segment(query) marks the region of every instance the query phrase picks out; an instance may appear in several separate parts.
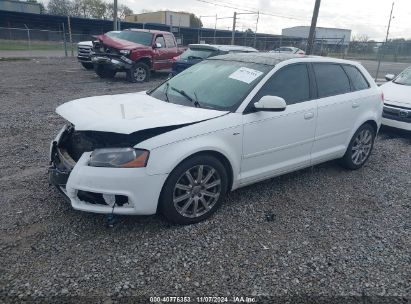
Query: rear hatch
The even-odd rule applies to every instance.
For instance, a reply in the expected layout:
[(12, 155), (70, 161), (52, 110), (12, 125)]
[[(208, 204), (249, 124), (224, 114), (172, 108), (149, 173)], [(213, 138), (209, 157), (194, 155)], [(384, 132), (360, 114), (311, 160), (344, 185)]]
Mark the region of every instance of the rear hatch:
[(206, 48), (202, 48), (198, 47), (194, 48), (190, 47), (190, 48), (180, 55), (173, 64), (172, 67), (173, 74), (177, 74), (181, 72), (189, 67), (198, 63), (209, 57), (214, 56), (218, 54), (218, 50), (214, 49)]

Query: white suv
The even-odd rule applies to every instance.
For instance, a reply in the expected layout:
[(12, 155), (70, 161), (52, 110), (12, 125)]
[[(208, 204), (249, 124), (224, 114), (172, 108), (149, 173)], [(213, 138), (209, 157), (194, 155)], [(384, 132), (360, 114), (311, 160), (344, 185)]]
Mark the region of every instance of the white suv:
[(71, 123), (63, 128), (51, 145), (50, 181), (67, 196), (75, 209), (97, 213), (138, 214), (148, 215), (160, 211), (171, 221), (184, 224), (194, 223), (209, 217), (223, 201), (227, 191), (333, 159), (339, 159), (348, 169), (358, 169), (366, 162), (372, 151), (374, 140), (380, 126), (383, 106), (382, 93), (365, 69), (357, 62), (327, 58), (268, 53), (218, 55), (193, 66), (148, 92), (92, 97), (72, 101), (58, 107), (56, 112)]

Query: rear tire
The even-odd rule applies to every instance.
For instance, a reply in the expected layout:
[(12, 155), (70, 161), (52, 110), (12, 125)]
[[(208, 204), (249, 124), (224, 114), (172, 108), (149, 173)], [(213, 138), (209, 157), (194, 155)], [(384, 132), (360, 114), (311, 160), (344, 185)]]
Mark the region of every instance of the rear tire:
[(222, 163), (217, 159), (208, 155), (197, 155), (186, 160), (181, 163), (172, 171), (164, 184), (160, 198), (159, 205), (161, 213), (170, 221), (177, 224), (191, 224), (199, 222), (209, 217), (218, 209), (225, 197), (228, 187), (228, 179), (226, 170)]
[(116, 71), (111, 69), (106, 68), (104, 65), (94, 65), (94, 70), (97, 75), (101, 78), (106, 79), (114, 78)]
[(373, 147), (376, 134), (376, 130), (370, 124), (366, 123), (361, 126), (355, 133), (352, 138), (348, 147), (344, 155), (340, 160), (341, 165), (350, 170), (355, 170), (361, 168), (366, 162), (371, 154)]
[(93, 69), (94, 66), (93, 63), (83, 62), (81, 62), (81, 64), (85, 69), (89, 70)]
[(127, 80), (133, 83), (139, 83), (146, 82), (150, 80), (150, 69), (145, 63), (141, 62), (136, 62), (127, 72)]

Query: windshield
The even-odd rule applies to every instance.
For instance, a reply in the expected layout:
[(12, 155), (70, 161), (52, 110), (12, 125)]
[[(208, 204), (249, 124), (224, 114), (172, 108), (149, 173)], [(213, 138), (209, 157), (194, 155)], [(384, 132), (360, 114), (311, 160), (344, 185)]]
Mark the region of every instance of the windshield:
[(255, 86), (273, 67), (268, 65), (233, 61), (215, 60), (206, 60), (187, 69), (164, 83), (149, 93), (152, 96), (158, 99), (178, 104), (208, 108), (219, 110), (233, 111), (239, 106), (246, 96)]
[[(150, 46), (152, 43), (153, 34), (148, 32), (143, 32), (131, 31), (127, 30), (129, 31), (124, 31), (114, 34), (115, 38), (117, 38), (121, 39), (140, 44), (148, 46)], [(114, 36), (110, 35), (108, 36), (112, 37)]]
[(192, 49), (190, 48), (180, 55), (181, 60), (182, 59), (203, 59), (207, 58), (216, 53), (217, 53), (217, 51), (208, 49)]
[(122, 33), (118, 31), (111, 31), (109, 32), (108, 32), (104, 35), (111, 37), (117, 37), (119, 33)]
[(398, 75), (393, 81), (393, 82), (398, 84), (411, 86), (411, 67), (409, 67)]

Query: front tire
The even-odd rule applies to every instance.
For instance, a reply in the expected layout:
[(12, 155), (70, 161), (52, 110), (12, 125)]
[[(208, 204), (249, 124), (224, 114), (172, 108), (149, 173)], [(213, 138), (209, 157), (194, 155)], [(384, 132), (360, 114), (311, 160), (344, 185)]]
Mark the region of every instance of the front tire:
[(361, 168), (365, 163), (368, 159), (370, 155), (375, 141), (376, 131), (370, 124), (366, 123), (359, 128), (355, 133), (352, 138), (348, 147), (345, 154), (341, 160), (341, 164), (348, 169), (355, 170)]
[(224, 199), (228, 186), (228, 179), (226, 170), (221, 162), (217, 159), (208, 155), (198, 155), (184, 161), (173, 170), (165, 182), (160, 198), (160, 212), (170, 221), (177, 224), (190, 224), (199, 222), (211, 216), (218, 208)]
[(85, 62), (81, 62), (81, 64), (85, 69), (89, 70), (93, 69), (94, 66), (93, 63)]
[(107, 79), (114, 78), (116, 71), (108, 68), (103, 65), (94, 65), (94, 70), (97, 75), (101, 78), (103, 79)]
[(145, 82), (150, 80), (150, 69), (145, 63), (141, 62), (136, 62), (127, 72), (127, 80), (133, 83), (138, 83)]

